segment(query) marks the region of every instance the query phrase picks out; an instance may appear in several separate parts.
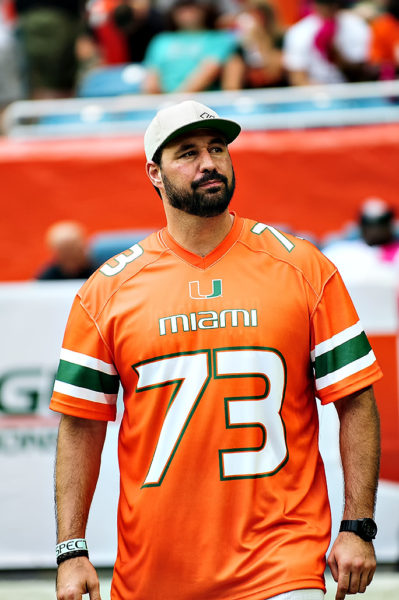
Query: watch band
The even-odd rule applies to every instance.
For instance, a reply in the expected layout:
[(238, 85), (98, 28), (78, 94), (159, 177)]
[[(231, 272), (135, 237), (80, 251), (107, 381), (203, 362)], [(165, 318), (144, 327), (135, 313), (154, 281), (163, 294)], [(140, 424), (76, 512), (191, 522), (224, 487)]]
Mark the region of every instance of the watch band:
[(345, 531), (354, 532), (352, 533), (357, 533), (359, 529), (359, 524), (357, 520), (343, 520), (342, 522), (341, 520), (340, 531), (339, 529), (340, 532)]
[(369, 518), (363, 518), (365, 519), (349, 520), (342, 520), (339, 532), (340, 531), (353, 532), (364, 540), (369, 542), (373, 540), (376, 536), (377, 530), (377, 526), (373, 519)]

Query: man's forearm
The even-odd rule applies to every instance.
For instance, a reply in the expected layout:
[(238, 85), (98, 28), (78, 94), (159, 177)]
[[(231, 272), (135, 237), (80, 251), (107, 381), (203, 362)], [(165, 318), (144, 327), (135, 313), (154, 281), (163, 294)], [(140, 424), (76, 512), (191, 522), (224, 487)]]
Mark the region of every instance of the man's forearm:
[(379, 417), (372, 388), (371, 387), (347, 397), (335, 403), (340, 421), (340, 448), (344, 474), (345, 490), (345, 498), (344, 519), (355, 519), (373, 516), (379, 472), (380, 452), (380, 436)]
[(105, 438), (107, 426), (106, 422), (83, 419), (63, 415), (61, 420), (58, 437), (55, 476), (55, 493), (57, 520), (57, 536), (58, 542), (68, 539), (84, 537), (90, 507), (97, 482), (100, 468), (101, 454)]

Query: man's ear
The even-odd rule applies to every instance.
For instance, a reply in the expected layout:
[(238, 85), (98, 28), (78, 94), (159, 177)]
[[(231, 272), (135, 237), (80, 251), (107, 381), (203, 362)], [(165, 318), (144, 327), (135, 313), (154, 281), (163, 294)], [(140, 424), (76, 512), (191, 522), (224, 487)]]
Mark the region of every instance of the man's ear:
[(149, 178), (151, 182), (154, 186), (158, 188), (163, 187), (163, 185), (160, 166), (158, 165), (153, 161), (148, 161), (146, 164), (146, 171)]

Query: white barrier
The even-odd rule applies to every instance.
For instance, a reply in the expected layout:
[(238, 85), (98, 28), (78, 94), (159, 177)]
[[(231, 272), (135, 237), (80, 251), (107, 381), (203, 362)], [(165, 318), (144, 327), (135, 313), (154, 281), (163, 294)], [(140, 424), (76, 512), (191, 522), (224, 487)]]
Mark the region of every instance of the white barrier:
[[(58, 360), (65, 323), (74, 295), (81, 282), (75, 282), (38, 282), (0, 285), (0, 472), (3, 476), (0, 491), (0, 569), (52, 567), (55, 563), (55, 534), (53, 496), (53, 469), (58, 417), (47, 408)], [(116, 448), (117, 444), (118, 424), (111, 423), (108, 428), (99, 482), (94, 498), (87, 534), (92, 560), (98, 566), (113, 566), (116, 548), (116, 510), (119, 487)], [(375, 333), (381, 330), (385, 333), (395, 332), (397, 327), (395, 281), (386, 278), (378, 283), (358, 283), (353, 287), (352, 296), (358, 295), (357, 306), (368, 330)], [(399, 484), (381, 482), (377, 506), (377, 520), (380, 528), (376, 546), (378, 559), (385, 562), (396, 562), (399, 556)], [(338, 429), (335, 409), (330, 406), (321, 409), (321, 449), (325, 463), (333, 512), (333, 535), (337, 530), (342, 508), (342, 482), (337, 441)], [(375, 300), (384, 310), (378, 311), (380, 322), (375, 321)]]

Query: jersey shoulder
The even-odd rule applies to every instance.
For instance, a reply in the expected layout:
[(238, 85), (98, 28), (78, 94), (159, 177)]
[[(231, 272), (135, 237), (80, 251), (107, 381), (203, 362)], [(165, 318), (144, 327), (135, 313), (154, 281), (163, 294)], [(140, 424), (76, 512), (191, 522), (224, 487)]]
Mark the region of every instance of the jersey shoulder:
[(78, 292), (81, 302), (87, 312), (94, 318), (98, 316), (111, 297), (129, 280), (135, 277), (145, 268), (159, 259), (166, 250), (159, 242), (158, 232), (154, 232), (140, 242), (136, 243), (124, 251), (112, 257), (94, 272), (92, 276), (88, 279)]
[(334, 264), (313, 244), (307, 240), (296, 236), (264, 223), (246, 219), (243, 234), (241, 239), (244, 244), (254, 252), (263, 252), (267, 254), (275, 260), (284, 262), (291, 267), (301, 273), (304, 278), (317, 294), (321, 293), (323, 287), (328, 280), (337, 270)]

